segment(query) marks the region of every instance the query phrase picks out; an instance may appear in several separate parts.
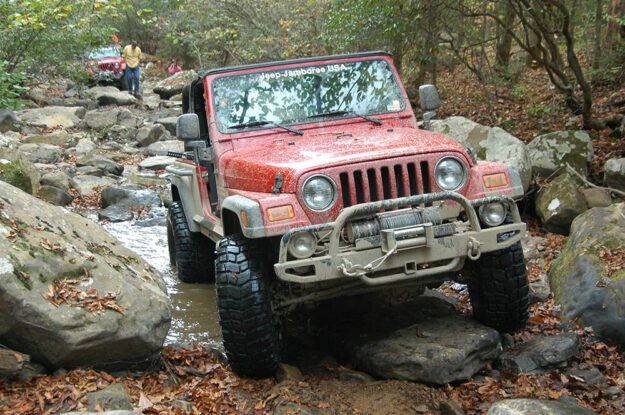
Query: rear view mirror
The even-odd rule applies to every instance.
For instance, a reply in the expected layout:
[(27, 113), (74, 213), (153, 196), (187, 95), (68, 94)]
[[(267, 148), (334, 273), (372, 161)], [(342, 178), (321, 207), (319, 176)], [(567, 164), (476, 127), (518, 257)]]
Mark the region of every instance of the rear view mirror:
[(179, 140), (184, 141), (192, 141), (200, 139), (200, 131), (199, 118), (197, 114), (193, 113), (185, 114), (179, 116), (177, 120), (176, 131), (176, 135)]
[(420, 106), (424, 112), (435, 111), (441, 106), (441, 102), (439, 97), (438, 92), (435, 86), (430, 84), (419, 86), (419, 90)]

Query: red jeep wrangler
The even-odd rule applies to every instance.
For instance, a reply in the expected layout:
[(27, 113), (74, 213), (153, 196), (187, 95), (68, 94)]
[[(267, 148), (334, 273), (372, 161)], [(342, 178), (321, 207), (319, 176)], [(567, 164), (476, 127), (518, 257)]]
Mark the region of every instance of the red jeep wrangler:
[(186, 152), (169, 168), (173, 201), (167, 220), (170, 258), (183, 282), (215, 281), (224, 344), (231, 366), (239, 373), (256, 376), (271, 374), (279, 361), (284, 316), (297, 305), (338, 297), (357, 295), (382, 289), (432, 286), (455, 277), (468, 282), (475, 318), (501, 331), (516, 331), (524, 326), (528, 317), (528, 283), (520, 241), (525, 230), (514, 199), (524, 193), (517, 172), (501, 163), (476, 161), (466, 149), (448, 137), (427, 130), (440, 103), (433, 85), (420, 87), (421, 106), (426, 110), (424, 126), (419, 126), (390, 56), (382, 51), (337, 56), (310, 58), (215, 69), (201, 73), (184, 92), (184, 114), (178, 118), (177, 137), (185, 142)]
[(126, 65), (124, 60), (121, 55), (122, 53), (120, 45), (113, 45), (94, 49), (87, 53), (84, 59), (84, 63), (87, 73), (94, 82), (107, 82), (117, 84), (121, 90), (128, 90), (128, 85), (125, 76), (125, 69)]

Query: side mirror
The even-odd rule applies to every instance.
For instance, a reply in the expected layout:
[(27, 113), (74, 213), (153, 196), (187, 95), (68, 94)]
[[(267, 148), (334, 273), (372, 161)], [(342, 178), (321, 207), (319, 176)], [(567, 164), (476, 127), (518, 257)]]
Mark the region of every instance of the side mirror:
[(438, 92), (435, 86), (430, 84), (419, 86), (419, 90), (420, 106), (424, 112), (435, 111), (441, 106), (441, 102), (439, 97)]
[(177, 120), (176, 129), (176, 135), (179, 140), (184, 141), (194, 141), (200, 139), (200, 131), (199, 118), (197, 114), (193, 113), (185, 114), (179, 116)]

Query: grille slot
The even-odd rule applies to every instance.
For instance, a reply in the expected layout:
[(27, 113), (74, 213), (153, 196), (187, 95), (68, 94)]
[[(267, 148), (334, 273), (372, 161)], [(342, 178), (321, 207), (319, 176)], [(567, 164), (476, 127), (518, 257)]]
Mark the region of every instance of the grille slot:
[(369, 168), (365, 170), (356, 170), (352, 172), (343, 172), (339, 174), (340, 190), (344, 208), (356, 204), (421, 194), (430, 192), (428, 162), (424, 161), (419, 163), (412, 162), (404, 164), (398, 164), (376, 168)]

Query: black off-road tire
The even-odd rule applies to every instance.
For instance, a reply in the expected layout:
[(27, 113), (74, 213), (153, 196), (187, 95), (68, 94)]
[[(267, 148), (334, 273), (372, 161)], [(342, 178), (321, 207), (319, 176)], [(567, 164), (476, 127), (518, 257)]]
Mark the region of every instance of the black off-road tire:
[(468, 286), (472, 305), (474, 318), (486, 325), (496, 329), (501, 332), (515, 332), (525, 327), (528, 319), (529, 297), (529, 287), (523, 252), (519, 241), (508, 248), (493, 252), (482, 254), (480, 258), (469, 265), (471, 272)]
[(240, 235), (232, 235), (218, 242), (215, 266), (217, 302), (225, 350), (231, 367), (239, 374), (254, 377), (265, 377), (274, 375), (279, 361), (278, 331), (273, 318), (268, 281), (268, 268), (264, 258), (266, 254), (259, 245)]
[(172, 203), (169, 208), (167, 218), (167, 234), (170, 262), (177, 267), (177, 271), (178, 277), (181, 281), (189, 283), (202, 282), (209, 282), (214, 280), (214, 273), (215, 245), (211, 240), (199, 233), (190, 231), (181, 201)]
[(185, 85), (182, 90), (182, 113), (184, 114), (189, 113), (190, 107), (190, 85)]

